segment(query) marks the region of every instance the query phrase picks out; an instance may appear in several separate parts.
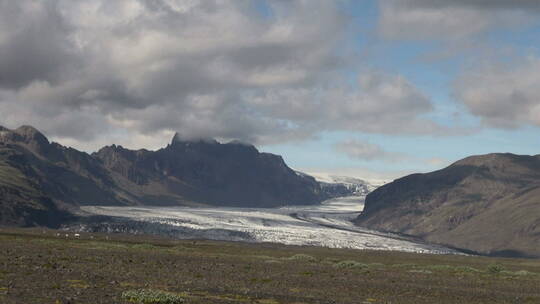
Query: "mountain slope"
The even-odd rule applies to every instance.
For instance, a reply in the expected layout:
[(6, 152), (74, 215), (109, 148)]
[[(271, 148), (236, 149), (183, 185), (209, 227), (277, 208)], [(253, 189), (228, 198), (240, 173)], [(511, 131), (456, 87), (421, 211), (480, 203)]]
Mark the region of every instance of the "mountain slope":
[(457, 162), (447, 168), (427, 174), (414, 174), (397, 180), (381, 187), (369, 194), (366, 199), (364, 212), (357, 218), (356, 224), (374, 229), (403, 233), (420, 237), (430, 241), (493, 255), (509, 255), (540, 256), (540, 156), (522, 156), (510, 154), (491, 154), (470, 157)]
[(50, 225), (65, 217), (67, 211), (82, 205), (200, 205), (271, 207), (293, 204), (310, 204), (317, 203), (329, 197), (312, 177), (298, 175), (288, 167), (280, 156), (259, 152), (254, 146), (237, 143), (221, 144), (215, 141), (183, 141), (176, 135), (171, 144), (164, 148), (156, 151), (141, 150), (133, 151), (115, 145), (106, 147), (91, 155), (50, 142), (42, 133), (30, 126), (22, 126), (14, 131), (0, 126), (0, 224), (19, 225)]
[(30, 226), (39, 225), (50, 226), (55, 227), (60, 222), (68, 218), (68, 213), (59, 210), (52, 200), (45, 195), (40, 189), (40, 186), (30, 177), (25, 175), (24, 168), (19, 168), (16, 164), (11, 162), (12, 158), (20, 156), (17, 152), (6, 148), (0, 145), (0, 225)]
[(84, 152), (62, 146), (56, 143), (50, 143), (42, 133), (30, 126), (24, 126), (14, 130), (10, 130), (3, 128), (0, 134), (0, 146), (5, 152), (5, 164), (20, 171), (26, 179), (31, 180), (44, 195), (56, 201), (73, 205), (84, 204), (119, 204), (120, 200), (117, 197), (115, 186), (107, 170), (103, 168), (100, 162)]
[(310, 204), (319, 202), (327, 198), (321, 191), (319, 184), (311, 177), (298, 175), (286, 165), (281, 156), (260, 152), (253, 146), (234, 142), (225, 144), (212, 140), (182, 141), (176, 135), (170, 145), (157, 151), (148, 151), (144, 150), (134, 151), (117, 146), (105, 147), (92, 156), (100, 160), (109, 171), (110, 170), (118, 183), (125, 183), (126, 179), (132, 183), (131, 192), (159, 195), (159, 199), (147, 196), (146, 200), (157, 201), (161, 200), (161, 203), (195, 202), (213, 205), (263, 207), (272, 207), (293, 204)]

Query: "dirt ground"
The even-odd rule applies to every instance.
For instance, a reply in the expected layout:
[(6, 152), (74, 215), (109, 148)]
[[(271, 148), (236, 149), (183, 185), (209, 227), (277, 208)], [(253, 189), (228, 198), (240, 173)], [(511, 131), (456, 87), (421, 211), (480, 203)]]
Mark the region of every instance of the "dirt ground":
[(53, 230), (0, 228), (0, 303), (42, 304), (79, 303), (132, 303), (122, 296), (124, 292), (145, 289), (173, 294), (184, 303), (257, 303), (261, 304), (300, 303), (540, 303), (540, 260), (524, 259), (509, 259), (468, 256), (413, 254), (407, 253), (290, 246), (271, 244), (251, 244), (230, 242), (173, 240), (156, 237), (112, 234), (82, 234), (77, 239), (71, 232), (66, 238), (66, 232)]

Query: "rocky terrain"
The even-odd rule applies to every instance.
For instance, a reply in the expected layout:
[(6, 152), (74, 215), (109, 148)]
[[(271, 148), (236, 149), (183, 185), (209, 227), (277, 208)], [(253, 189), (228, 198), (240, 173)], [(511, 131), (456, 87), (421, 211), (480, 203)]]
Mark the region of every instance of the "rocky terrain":
[(397, 180), (381, 187), (369, 194), (366, 199), (364, 211), (356, 220), (356, 224), (374, 229), (413, 235), (429, 241), (491, 255), (540, 257), (540, 156), (525, 156), (509, 154), (490, 154), (471, 157), (461, 160), (442, 170), (425, 174), (414, 174)]
[(299, 175), (287, 166), (280, 156), (258, 151), (254, 146), (235, 142), (223, 144), (213, 140), (182, 141), (176, 134), (169, 146), (156, 151), (140, 150), (135, 151), (114, 145), (106, 147), (91, 155), (49, 141), (42, 133), (30, 126), (23, 126), (14, 130), (0, 127), (0, 224), (19, 225), (32, 225), (36, 224), (53, 226), (68, 213), (59, 210), (69, 211), (81, 205), (115, 205), (224, 206), (272, 207), (286, 205), (318, 203), (330, 197), (313, 177)]

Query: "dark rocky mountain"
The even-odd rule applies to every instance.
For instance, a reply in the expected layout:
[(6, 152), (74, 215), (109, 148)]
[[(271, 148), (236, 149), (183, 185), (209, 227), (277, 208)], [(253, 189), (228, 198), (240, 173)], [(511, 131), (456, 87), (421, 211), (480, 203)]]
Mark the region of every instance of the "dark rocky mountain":
[(81, 204), (97, 202), (109, 204), (122, 203), (117, 198), (108, 172), (101, 166), (100, 162), (85, 153), (53, 143), (49, 143), (45, 136), (35, 129), (27, 125), (14, 130), (0, 128), (0, 224), (18, 225), (22, 226), (37, 225), (55, 226), (63, 219), (69, 217), (69, 210), (74, 206)]
[(508, 256), (527, 256), (540, 257), (540, 156), (524, 156), (509, 154), (490, 154), (470, 157), (457, 162), (446, 168), (435, 172), (424, 174), (415, 174), (396, 180), (377, 189), (367, 196), (364, 211), (356, 220), (356, 224), (374, 229), (413, 235), (429, 241), (475, 251), (486, 254)]
[(82, 205), (197, 205), (273, 207), (291, 204), (314, 204), (328, 198), (328, 194), (322, 191), (320, 186), (312, 177), (299, 175), (287, 166), (280, 156), (260, 152), (253, 146), (236, 142), (225, 144), (212, 140), (182, 141), (176, 135), (170, 145), (157, 151), (139, 150), (135, 151), (114, 145), (106, 147), (91, 155), (49, 141), (42, 133), (29, 125), (13, 130), (0, 127), (0, 224), (19, 225), (42, 225), (53, 226), (69, 216), (69, 212)]
[(313, 177), (298, 175), (286, 165), (281, 156), (259, 152), (254, 146), (235, 142), (221, 144), (214, 140), (182, 141), (176, 134), (169, 146), (153, 152), (147, 150), (131, 151), (118, 146), (108, 146), (91, 155), (96, 159), (100, 160), (105, 168), (110, 171), (118, 184), (132, 184), (124, 188), (135, 196), (143, 197), (142, 202), (153, 202), (157, 204), (173, 204), (194, 202), (215, 205), (261, 207), (273, 207), (292, 204), (310, 204), (319, 202), (326, 197)]

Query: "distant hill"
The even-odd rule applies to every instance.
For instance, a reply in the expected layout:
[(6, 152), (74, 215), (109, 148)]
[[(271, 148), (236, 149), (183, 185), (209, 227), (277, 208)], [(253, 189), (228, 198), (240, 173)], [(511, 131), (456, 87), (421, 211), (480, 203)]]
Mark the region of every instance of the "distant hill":
[(49, 141), (41, 132), (30, 126), (24, 126), (14, 130), (0, 127), (0, 225), (45, 225), (52, 226), (69, 215), (68, 211), (75, 209), (80, 205), (197, 205), (271, 207), (286, 205), (318, 203), (330, 197), (312, 177), (299, 175), (287, 166), (280, 156), (258, 151), (254, 146), (236, 142), (221, 144), (214, 140), (183, 141), (176, 135), (168, 146), (157, 151), (139, 150), (135, 151), (114, 145), (106, 147), (91, 155)]
[(374, 229), (414, 235), (429, 241), (471, 250), (486, 254), (506, 256), (531, 256), (540, 257), (540, 156), (525, 156), (509, 154), (491, 154), (471, 157), (461, 160), (442, 170), (425, 174), (415, 174), (396, 180), (377, 189), (367, 196), (364, 211), (356, 220), (356, 224)]

